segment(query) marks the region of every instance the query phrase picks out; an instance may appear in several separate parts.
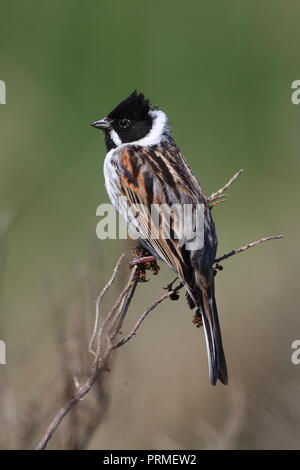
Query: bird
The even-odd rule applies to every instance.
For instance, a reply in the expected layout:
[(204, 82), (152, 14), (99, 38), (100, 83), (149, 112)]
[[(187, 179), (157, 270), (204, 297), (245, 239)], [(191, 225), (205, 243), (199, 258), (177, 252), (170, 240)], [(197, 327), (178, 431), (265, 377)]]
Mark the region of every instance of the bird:
[[(108, 114), (104, 118), (91, 122), (92, 126), (104, 132), (104, 137), (107, 153), (104, 162), (104, 176), (107, 193), (114, 207), (129, 225), (137, 217), (133, 211), (128, 217), (128, 210), (136, 205), (143, 208), (139, 212), (138, 237), (141, 243), (149, 252), (153, 259), (162, 260), (176, 273), (186, 290), (190, 307), (195, 308), (204, 328), (207, 352), (210, 383), (215, 386), (218, 380), (225, 385), (229, 382), (215, 297), (215, 286), (213, 265), (216, 255), (218, 241), (209, 203), (195, 175), (173, 139), (167, 114), (156, 106), (152, 106), (142, 93), (135, 90)], [(160, 216), (160, 224), (156, 237), (149, 236), (149, 227), (152, 223), (153, 215), (152, 207), (172, 208), (175, 204), (178, 209), (188, 206), (192, 208), (192, 215), (196, 214), (196, 208), (201, 207), (202, 215), (195, 234), (195, 218), (189, 217), (181, 229), (179, 236), (175, 228), (177, 219), (174, 210), (167, 216), (165, 210)], [(193, 246), (193, 242), (198, 233), (202, 233), (202, 244)], [(165, 231), (169, 236), (163, 236)]]

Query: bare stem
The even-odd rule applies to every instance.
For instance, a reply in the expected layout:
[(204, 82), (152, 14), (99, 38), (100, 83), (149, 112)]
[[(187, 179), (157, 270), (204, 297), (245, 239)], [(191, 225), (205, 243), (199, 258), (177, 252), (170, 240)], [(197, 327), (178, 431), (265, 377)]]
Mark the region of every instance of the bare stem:
[(221, 197), (226, 197), (226, 195), (224, 193), (240, 175), (240, 174), (245, 170), (241, 169), (227, 182), (224, 186), (214, 193), (213, 193), (207, 198), (208, 202), (212, 202), (220, 198)]
[(228, 253), (223, 255), (215, 260), (215, 263), (218, 263), (235, 255), (243, 252), (266, 241), (277, 239), (282, 239), (284, 235), (276, 235), (274, 236), (273, 236), (262, 238), (256, 241), (249, 243), (248, 244), (243, 246), (236, 250), (232, 250), (232, 251)]
[[(96, 301), (96, 308), (94, 325), (93, 330), (89, 344), (89, 350), (95, 357), (90, 369), (89, 376), (84, 384), (80, 385), (76, 378), (76, 386), (72, 397), (60, 409), (53, 419), (36, 448), (38, 450), (42, 450), (46, 448), (48, 443), (59, 426), (65, 417), (89, 392), (100, 375), (102, 373), (107, 370), (109, 360), (113, 351), (122, 346), (132, 339), (136, 334), (141, 325), (148, 315), (152, 311), (160, 304), (184, 286), (182, 284), (162, 295), (144, 310), (126, 337), (117, 343), (113, 343), (117, 334), (120, 330), (134, 295), (138, 281), (135, 276), (136, 266), (132, 269), (128, 282), (116, 301), (112, 308), (101, 323), (100, 312), (100, 304), (105, 294), (109, 289), (114, 281), (123, 259), (125, 255), (121, 255), (116, 264), (111, 278), (102, 290)], [(283, 234), (274, 236), (268, 237), (247, 244), (216, 259), (214, 263), (218, 263), (257, 245), (270, 240), (283, 238)], [(93, 346), (96, 341), (96, 350), (93, 350)]]
[(150, 312), (155, 309), (158, 305), (166, 299), (170, 297), (171, 295), (182, 287), (182, 284), (175, 289), (163, 295), (151, 304), (140, 316), (136, 322), (132, 329), (127, 336), (117, 343), (114, 347), (114, 349), (118, 348), (122, 346), (130, 340), (134, 336), (141, 325)]
[(95, 340), (98, 328), (99, 321), (100, 315), (100, 305), (103, 298), (106, 293), (113, 283), (115, 279), (117, 273), (119, 269), (121, 263), (125, 255), (125, 253), (123, 253), (119, 258), (116, 264), (111, 278), (108, 282), (104, 287), (101, 292), (97, 298), (96, 303), (96, 312), (94, 326), (93, 332), (90, 340), (89, 347), (89, 352), (93, 354), (95, 357), (96, 353), (93, 349), (93, 345)]
[[(127, 336), (125, 341), (121, 344), (115, 345), (115, 339), (120, 330), (134, 295), (138, 281), (135, 275), (137, 267), (133, 267), (127, 283), (125, 287), (119, 295), (112, 308), (101, 322), (100, 313), (100, 304), (105, 294), (109, 289), (114, 281), (124, 256), (123, 254), (118, 260), (115, 267), (111, 278), (102, 290), (96, 301), (95, 317), (93, 329), (89, 345), (89, 351), (95, 356), (89, 372), (88, 377), (85, 383), (80, 385), (77, 379), (75, 379), (75, 390), (69, 400), (65, 403), (54, 417), (36, 448), (38, 450), (44, 450), (55, 432), (65, 417), (89, 392), (101, 374), (107, 370), (109, 361), (113, 350), (130, 340)], [(140, 325), (148, 314), (175, 291), (174, 289), (161, 297), (144, 311), (134, 328), (131, 337), (133, 336)], [(95, 343), (95, 351), (93, 348)]]

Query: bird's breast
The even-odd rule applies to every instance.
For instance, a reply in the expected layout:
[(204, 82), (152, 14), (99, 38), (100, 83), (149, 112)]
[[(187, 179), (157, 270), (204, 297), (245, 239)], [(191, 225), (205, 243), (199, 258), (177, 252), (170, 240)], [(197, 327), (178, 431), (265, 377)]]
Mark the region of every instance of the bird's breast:
[(118, 211), (119, 209), (120, 185), (119, 172), (117, 171), (119, 156), (117, 149), (113, 149), (108, 152), (105, 158), (104, 163), (104, 172), (105, 186), (109, 197), (111, 202), (116, 210)]

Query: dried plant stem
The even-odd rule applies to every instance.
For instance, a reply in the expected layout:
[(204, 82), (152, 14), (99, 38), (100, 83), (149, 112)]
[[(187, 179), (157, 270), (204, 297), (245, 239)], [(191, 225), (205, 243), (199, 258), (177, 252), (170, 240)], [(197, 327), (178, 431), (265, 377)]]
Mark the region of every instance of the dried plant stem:
[(116, 275), (118, 271), (123, 258), (124, 258), (125, 254), (123, 253), (119, 258), (113, 271), (112, 277), (111, 278), (102, 290), (98, 297), (97, 296), (96, 305), (96, 313), (94, 327), (92, 335), (90, 340), (89, 347), (89, 352), (93, 354), (94, 355), (96, 355), (96, 352), (92, 350), (96, 336), (98, 328), (99, 321), (100, 315), (100, 305), (102, 300), (104, 296), (108, 290), (112, 285), (115, 279)]
[(151, 311), (153, 310), (162, 302), (167, 298), (169, 298), (171, 294), (171, 292), (169, 292), (163, 295), (149, 306), (138, 319), (134, 326), (127, 336), (117, 343), (114, 347), (114, 349), (118, 348), (122, 346), (126, 343), (134, 336), (141, 325), (142, 323)]
[(248, 244), (243, 246), (236, 250), (232, 250), (232, 251), (228, 253), (223, 255), (215, 260), (215, 263), (218, 263), (231, 257), (235, 255), (243, 252), (249, 249), (262, 243), (270, 240), (281, 239), (283, 238), (283, 235), (274, 235), (276, 236), (271, 236), (259, 239), (259, 240), (249, 243)]
[[(120, 330), (131, 302), (133, 298), (138, 281), (135, 275), (138, 266), (134, 266), (130, 274), (129, 279), (125, 287), (119, 295), (113, 306), (101, 322), (100, 315), (100, 306), (102, 299), (113, 283), (124, 256), (123, 254), (118, 260), (115, 267), (111, 278), (102, 290), (96, 301), (96, 308), (94, 325), (89, 345), (89, 351), (93, 354), (94, 358), (87, 379), (84, 384), (80, 384), (77, 378), (74, 380), (75, 389), (72, 396), (58, 412), (53, 419), (36, 448), (38, 450), (42, 450), (46, 448), (48, 443), (64, 418), (76, 404), (80, 402), (89, 392), (100, 375), (108, 369), (108, 363), (112, 352), (115, 348), (115, 339)], [(170, 296), (173, 291), (170, 291), (152, 305), (150, 309), (146, 309), (147, 313), (142, 315), (143, 318), (160, 303), (166, 298)], [(95, 342), (95, 350), (93, 348)], [(139, 322), (142, 323), (143, 319)]]
[[(111, 277), (100, 293), (96, 301), (94, 325), (88, 347), (89, 352), (94, 356), (86, 381), (81, 385), (78, 380), (74, 375), (74, 391), (71, 397), (61, 408), (53, 419), (36, 448), (38, 450), (42, 450), (46, 448), (48, 443), (66, 416), (89, 392), (102, 373), (108, 370), (108, 364), (114, 350), (124, 345), (133, 338), (143, 322), (147, 317), (155, 308), (182, 288), (182, 283), (175, 288), (171, 288), (174, 282), (170, 284), (168, 292), (162, 295), (144, 310), (126, 337), (120, 341), (115, 342), (117, 334), (119, 333), (135, 293), (138, 281), (136, 274), (138, 267), (134, 265), (126, 285), (118, 297), (110, 311), (101, 319), (100, 309), (103, 298), (114, 282), (121, 265), (124, 254), (119, 257)], [(283, 238), (283, 234), (264, 238), (247, 244), (216, 259), (214, 263), (218, 263), (259, 244), (270, 240)], [(209, 202), (218, 201), (225, 197), (224, 191), (236, 180), (243, 170), (239, 170), (228, 182), (224, 187), (211, 195), (208, 199)]]
[(209, 196), (207, 200), (210, 203), (221, 198), (226, 197), (226, 193), (225, 195), (224, 193), (232, 184), (240, 175), (240, 174), (245, 170), (241, 169), (221, 188), (217, 191)]

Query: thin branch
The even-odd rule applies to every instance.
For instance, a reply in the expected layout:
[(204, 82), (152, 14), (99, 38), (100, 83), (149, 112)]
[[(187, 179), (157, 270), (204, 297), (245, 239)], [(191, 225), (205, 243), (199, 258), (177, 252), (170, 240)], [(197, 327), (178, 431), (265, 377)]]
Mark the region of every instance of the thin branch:
[(114, 347), (114, 349), (118, 348), (122, 346), (130, 340), (134, 336), (141, 325), (150, 312), (153, 310), (162, 302), (183, 287), (182, 283), (176, 288), (163, 295), (151, 304), (140, 316), (130, 332), (129, 332), (127, 336), (117, 343)]
[(209, 204), (211, 208), (226, 201), (226, 199), (227, 195), (223, 194), (223, 195), (215, 199)]
[(36, 450), (44, 450), (46, 447), (53, 434), (56, 430), (62, 421), (63, 419), (68, 413), (75, 405), (78, 401), (74, 396), (61, 408), (53, 420), (36, 448)]
[[(133, 297), (138, 281), (135, 275), (136, 274), (137, 266), (132, 269), (127, 284), (117, 299), (112, 308), (101, 322), (100, 313), (100, 304), (105, 294), (111, 286), (120, 267), (123, 256), (123, 254), (117, 262), (111, 278), (105, 286), (98, 297), (96, 304), (96, 308), (94, 325), (89, 345), (89, 350), (95, 355), (86, 382), (80, 385), (76, 379), (75, 391), (72, 396), (58, 412), (53, 419), (36, 448), (38, 450), (42, 450), (46, 448), (48, 443), (66, 415), (88, 394), (96, 381), (103, 372), (107, 371), (109, 360), (114, 349), (114, 341), (121, 327)], [(96, 351), (93, 350), (93, 345), (96, 341)], [(162, 298), (157, 305), (164, 300)], [(169, 297), (170, 293), (164, 297)]]
[(149, 306), (138, 319), (132, 329), (127, 336), (117, 343), (114, 347), (114, 349), (118, 348), (122, 346), (126, 343), (134, 336), (141, 325), (142, 323), (151, 311), (155, 308), (162, 302), (171, 295), (171, 292), (169, 292), (163, 295)]
[[(135, 289), (137, 282), (135, 275), (137, 267), (135, 266), (132, 270), (127, 284), (119, 296), (117, 300), (111, 310), (107, 315), (103, 322), (103, 324), (99, 326), (97, 335), (97, 347), (96, 354), (94, 362), (94, 366), (96, 367), (101, 358), (101, 347), (105, 341), (109, 343), (112, 341), (118, 332), (120, 327), (120, 322), (116, 322), (123, 314), (124, 308), (129, 306), (127, 300), (132, 297), (131, 293), (133, 288)], [(115, 327), (113, 330), (113, 325)]]
[(281, 239), (285, 236), (281, 235), (277, 235), (273, 236), (262, 238), (256, 241), (249, 243), (248, 244), (243, 246), (236, 250), (232, 250), (232, 251), (228, 253), (223, 255), (215, 260), (215, 263), (218, 263), (235, 255), (243, 252), (266, 241), (277, 239)]
[(97, 333), (100, 315), (100, 304), (102, 299), (115, 280), (116, 275), (120, 267), (120, 265), (125, 255), (125, 253), (123, 253), (119, 258), (117, 262), (113, 271), (112, 277), (104, 287), (101, 292), (97, 298), (96, 303), (96, 313), (94, 327), (92, 335), (90, 340), (89, 347), (89, 352), (93, 354), (95, 357), (96, 353), (93, 349), (92, 350), (95, 339)]
[(120, 330), (122, 328), (123, 322), (125, 318), (129, 307), (135, 293), (135, 292), (138, 282), (137, 278), (133, 284), (132, 283), (131, 289), (127, 297), (126, 302), (125, 301), (122, 309), (119, 315), (119, 322), (118, 329)]
[[(182, 288), (182, 284), (173, 289), (170, 283), (168, 292), (162, 295), (149, 306), (145, 310), (140, 316), (126, 337), (115, 344), (115, 339), (121, 328), (134, 295), (138, 281), (136, 274), (138, 267), (134, 266), (125, 287), (119, 295), (112, 308), (101, 322), (100, 308), (103, 298), (113, 283), (119, 270), (124, 254), (118, 260), (116, 264), (111, 277), (99, 295), (96, 301), (94, 326), (88, 347), (89, 352), (93, 354), (94, 358), (90, 368), (86, 382), (81, 385), (74, 374), (73, 377), (75, 385), (75, 389), (71, 397), (61, 408), (53, 419), (38, 445), (36, 450), (41, 450), (46, 448), (48, 443), (59, 426), (65, 417), (89, 392), (102, 373), (108, 370), (108, 364), (113, 351), (122, 346), (132, 339), (136, 334), (141, 325), (151, 311), (168, 298), (172, 298), (172, 294), (176, 294), (178, 290)], [(214, 263), (218, 263), (235, 255), (243, 252), (252, 247), (269, 240), (283, 238), (283, 234), (274, 236), (267, 237), (248, 244), (230, 252), (216, 259)], [(215, 204), (223, 201), (226, 196), (224, 193), (244, 170), (240, 170), (229, 180), (227, 184), (209, 197), (208, 201)]]
[[(92, 335), (89, 344), (89, 351), (95, 355), (89, 375), (85, 383), (81, 385), (76, 381), (76, 386), (73, 395), (58, 412), (54, 418), (43, 436), (36, 449), (41, 450), (45, 449), (48, 443), (64, 418), (72, 409), (76, 405), (87, 395), (102, 372), (107, 370), (109, 360), (113, 351), (125, 344), (133, 338), (143, 322), (146, 318), (156, 307), (183, 287), (182, 284), (164, 294), (152, 303), (140, 316), (126, 337), (114, 345), (114, 341), (122, 325), (135, 292), (138, 280), (135, 275), (137, 267), (135, 266), (132, 270), (128, 282), (116, 301), (112, 308), (106, 316), (101, 325), (100, 318), (100, 303), (106, 293), (112, 284), (119, 269), (124, 255), (122, 255), (117, 262), (111, 278), (105, 286), (98, 297), (96, 304), (96, 309), (95, 320)], [(252, 247), (269, 240), (284, 238), (283, 235), (278, 235), (264, 238), (248, 244), (230, 252), (216, 259), (214, 263), (218, 263), (235, 255), (243, 252)], [(92, 350), (92, 346), (96, 339), (96, 352)]]
[(214, 193), (213, 193), (207, 198), (208, 202), (212, 202), (221, 197), (226, 197), (226, 195), (224, 193), (240, 175), (240, 174), (245, 170), (241, 169), (227, 182), (224, 186)]

